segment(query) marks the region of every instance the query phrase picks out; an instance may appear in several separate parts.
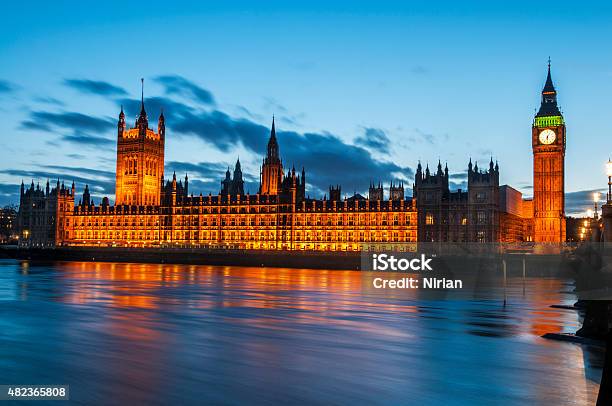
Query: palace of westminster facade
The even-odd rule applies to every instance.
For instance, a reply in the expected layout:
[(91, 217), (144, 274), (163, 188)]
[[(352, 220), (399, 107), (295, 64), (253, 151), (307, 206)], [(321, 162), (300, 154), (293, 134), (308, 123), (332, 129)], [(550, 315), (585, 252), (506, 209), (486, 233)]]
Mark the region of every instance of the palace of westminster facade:
[(565, 242), (564, 185), (565, 125), (558, 107), (549, 65), (541, 106), (532, 125), (532, 145), (534, 156), (534, 199), (523, 199), (521, 193), (506, 185), (499, 185), (499, 166), (491, 160), (487, 168), (480, 168), (469, 160), (467, 176), (467, 190), (450, 191), (448, 169), (440, 164), (432, 171), (417, 164), (412, 197), (406, 197), (403, 183), (391, 184), (386, 194), (381, 184), (371, 184), (367, 198), (359, 194), (342, 198), (340, 186), (330, 187), (329, 197), (314, 200), (306, 196), (306, 173), (283, 167), (273, 119), (266, 153), (261, 166), (259, 191), (255, 194), (244, 194), (241, 165), (238, 160), (232, 175), (228, 170), (217, 195), (190, 195), (188, 177), (177, 181), (176, 175), (166, 182), (164, 178), (165, 120), (163, 113), (159, 117), (157, 131), (150, 129), (143, 99), (140, 113), (133, 127), (128, 129), (122, 108), (118, 121), (115, 204), (111, 205), (107, 197), (95, 206), (86, 185), (81, 201), (75, 204), (76, 192), (74, 182), (70, 188), (59, 182), (52, 189), (48, 181), (45, 190), (33, 183), (27, 189), (22, 182), (18, 221), (21, 245), (39, 247), (66, 246), (125, 246), (144, 247), (181, 246), (275, 250), (312, 250), (339, 251), (368, 249), (372, 245), (418, 242)]

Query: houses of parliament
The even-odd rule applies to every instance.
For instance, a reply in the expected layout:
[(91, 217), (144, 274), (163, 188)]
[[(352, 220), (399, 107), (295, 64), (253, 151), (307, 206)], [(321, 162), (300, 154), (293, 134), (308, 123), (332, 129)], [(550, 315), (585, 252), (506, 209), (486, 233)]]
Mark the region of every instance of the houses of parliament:
[(532, 136), (534, 196), (528, 200), (509, 185), (500, 185), (500, 167), (492, 160), (481, 167), (470, 159), (467, 165), (467, 190), (450, 190), (449, 169), (440, 162), (433, 168), (418, 162), (411, 197), (407, 196), (402, 182), (391, 183), (386, 191), (381, 183), (371, 183), (366, 197), (356, 193), (349, 197), (342, 197), (341, 186), (331, 186), (325, 198), (314, 199), (306, 196), (307, 182), (306, 170), (284, 167), (281, 155), (282, 138), (277, 136), (274, 119), (260, 170), (260, 185), (257, 194), (245, 194), (241, 165), (238, 159), (232, 174), (228, 169), (217, 194), (191, 194), (188, 177), (178, 180), (175, 173), (167, 181), (164, 172), (164, 154), (166, 138), (165, 116), (161, 112), (155, 130), (150, 127), (143, 96), (139, 114), (133, 126), (128, 126), (122, 108), (118, 118), (115, 199), (114, 205), (106, 197), (94, 205), (87, 185), (78, 202), (74, 183), (69, 187), (59, 181), (54, 185), (21, 187), (19, 216), (20, 245), (28, 247), (81, 246), (117, 246), (150, 247), (185, 246), (238, 249), (352, 251), (388, 244), (415, 242), (516, 242), (528, 241), (556, 243), (565, 241), (564, 184), (565, 124), (557, 105), (557, 94), (552, 82), (549, 64), (540, 108), (532, 123)]

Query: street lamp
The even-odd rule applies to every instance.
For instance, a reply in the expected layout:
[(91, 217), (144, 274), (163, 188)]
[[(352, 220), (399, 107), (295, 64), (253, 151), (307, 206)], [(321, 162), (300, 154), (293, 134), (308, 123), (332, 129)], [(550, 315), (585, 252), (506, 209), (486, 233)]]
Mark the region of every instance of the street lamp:
[(594, 211), (594, 219), (596, 220), (598, 216), (598, 209), (597, 204), (599, 200), (600, 195), (599, 192), (595, 192), (593, 193)]
[(606, 173), (608, 177), (608, 191), (607, 202), (608, 204), (612, 203), (612, 160), (609, 158), (608, 162), (606, 164)]

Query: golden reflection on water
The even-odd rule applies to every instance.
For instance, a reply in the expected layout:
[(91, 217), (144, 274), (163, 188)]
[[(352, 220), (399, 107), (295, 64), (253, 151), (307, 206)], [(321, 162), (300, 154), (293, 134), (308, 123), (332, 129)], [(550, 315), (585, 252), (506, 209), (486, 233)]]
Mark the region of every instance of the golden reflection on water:
[[(208, 363), (216, 375), (215, 363), (227, 366), (234, 380), (246, 375), (249, 379), (242, 390), (259, 394), (261, 389), (282, 391), (283, 385), (268, 381), (263, 369), (280, 381), (286, 376), (312, 377), (304, 372), (315, 366), (328, 384), (314, 400), (322, 403), (333, 391), (362, 396), (360, 387), (395, 394), (403, 392), (423, 395), (424, 388), (440, 392), (458, 390), (458, 396), (476, 396), (492, 389), (540, 404), (559, 404), (560, 399), (576, 404), (588, 404), (594, 401), (598, 389), (597, 376), (588, 376), (598, 355), (580, 346), (541, 339), (541, 334), (577, 330), (578, 322), (575, 312), (549, 308), (572, 299), (566, 282), (557, 279), (531, 278), (510, 281), (507, 306), (498, 301), (425, 302), (415, 293), (402, 297), (392, 291), (371, 297), (365, 289), (363, 273), (353, 271), (261, 268), (243, 268), (185, 265), (68, 262), (55, 264), (59, 286), (54, 286), (53, 300), (81, 306), (89, 311), (73, 322), (80, 329), (75, 337), (86, 348), (90, 343), (80, 341), (81, 333), (95, 341), (98, 334), (109, 334), (98, 342), (109, 346), (101, 359), (89, 365), (95, 369), (103, 361), (105, 370), (116, 371), (118, 381), (135, 382), (142, 388), (153, 387), (169, 377), (163, 374), (167, 365), (189, 366), (200, 381), (218, 383), (205, 367)], [(23, 282), (24, 300), (32, 293), (33, 282)], [(191, 358), (201, 364), (190, 365)]]

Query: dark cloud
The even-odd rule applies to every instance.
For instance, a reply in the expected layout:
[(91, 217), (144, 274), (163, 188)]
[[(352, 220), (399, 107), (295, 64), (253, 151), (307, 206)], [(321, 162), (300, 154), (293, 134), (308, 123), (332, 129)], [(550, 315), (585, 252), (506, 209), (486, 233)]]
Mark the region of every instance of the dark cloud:
[(605, 197), (606, 189), (596, 189), (592, 190), (587, 190), (565, 193), (566, 214), (584, 214), (586, 210), (593, 209), (594, 204), (593, 201), (593, 193), (597, 192), (600, 193), (600, 198)]
[(452, 180), (458, 180), (462, 181), (463, 180), (467, 180), (467, 171), (465, 172), (453, 173), (449, 174), (449, 179)]
[(76, 131), (87, 131), (103, 133), (112, 129), (116, 123), (113, 120), (89, 116), (78, 112), (64, 112), (56, 113), (44, 111), (34, 111), (30, 113), (29, 118), (21, 123), (22, 127), (30, 129), (37, 129), (51, 132), (53, 128), (68, 129)]
[(65, 79), (63, 83), (68, 86), (82, 93), (99, 95), (104, 96), (120, 96), (128, 94), (123, 88), (114, 85), (108, 82), (84, 79)]
[[(110, 134), (115, 124), (114, 120), (103, 118), (89, 116), (81, 113), (73, 112), (64, 112), (56, 113), (44, 111), (32, 111), (27, 120), (21, 121), (21, 128), (31, 130), (36, 130), (56, 134), (60, 131), (60, 140), (77, 144), (95, 146), (106, 145), (112, 143), (112, 139), (90, 134)], [(51, 145), (56, 145), (55, 140), (50, 140)]]
[(70, 135), (62, 135), (61, 140), (72, 143), (76, 144), (94, 146), (101, 146), (108, 145), (106, 146), (114, 145), (114, 140), (107, 138), (94, 136), (90, 135), (85, 135), (74, 134)]
[[(400, 166), (392, 162), (374, 159), (366, 146), (372, 149), (383, 150), (385, 141), (389, 139), (381, 129), (366, 128), (364, 134), (354, 146), (329, 133), (283, 131), (277, 128), (277, 134), (286, 170), (294, 165), (299, 172), (303, 165), (306, 169), (309, 192), (314, 196), (319, 196), (326, 192), (329, 184), (341, 183), (345, 191), (365, 191), (370, 180), (381, 180), (387, 182), (392, 179), (412, 180), (413, 172), (410, 168)], [(269, 136), (269, 126), (260, 124), (247, 118), (237, 118), (215, 109), (209, 110), (186, 104), (168, 96), (147, 98), (144, 103), (150, 119), (150, 126), (155, 128), (155, 121), (162, 107), (166, 118), (168, 143), (176, 136), (194, 136), (223, 152), (228, 152), (241, 147), (256, 155), (259, 159), (263, 157)], [(74, 112), (59, 112), (33, 111), (21, 125), (25, 128), (53, 133), (65, 131), (60, 140), (82, 145), (96, 146), (109, 144), (116, 124), (115, 119), (96, 117)], [(195, 185), (198, 176), (202, 176), (201, 185), (209, 187), (211, 192), (217, 192), (226, 167), (218, 163), (192, 165), (187, 163), (169, 162), (166, 171), (166, 178), (170, 170), (180, 172), (189, 171)], [(156, 79), (165, 86), (167, 95), (183, 95), (209, 105), (215, 102), (211, 93), (179, 76), (161, 76)], [(95, 86), (99, 82), (73, 79), (65, 82), (84, 91), (116, 88), (121, 90), (105, 90), (115, 94), (126, 94), (123, 90), (105, 82), (106, 86)], [(129, 125), (140, 110), (140, 99), (118, 98), (115, 102), (124, 106)], [(244, 176), (249, 189), (255, 192), (259, 181), (259, 174), (251, 174), (245, 172)], [(268, 104), (282, 111), (287, 110), (271, 99), (267, 99)], [(112, 194), (114, 188), (102, 188)], [(108, 134), (108, 138), (99, 135)]]
[(5, 80), (0, 80), (0, 94), (3, 93), (10, 93), (15, 91), (16, 89), (17, 91), (17, 86), (10, 82)]
[[(342, 183), (347, 190), (365, 191), (370, 180), (389, 180), (393, 178), (412, 179), (413, 171), (409, 168), (405, 168), (391, 162), (374, 159), (368, 150), (362, 146), (349, 144), (332, 134), (326, 133), (299, 133), (291, 131), (283, 131), (277, 127), (277, 135), (284, 164), (287, 169), (294, 165), (298, 171), (304, 166), (307, 172), (307, 180), (312, 193), (321, 194), (327, 190), (329, 184)], [(270, 131), (269, 127), (254, 122), (245, 118), (234, 118), (223, 112), (216, 110), (206, 110), (198, 109), (165, 97), (157, 97), (144, 100), (147, 111), (159, 111), (163, 106), (167, 128), (167, 143), (176, 135), (185, 135), (194, 136), (223, 152), (228, 152), (237, 147), (243, 147), (257, 156), (263, 158)], [(134, 99), (122, 99), (117, 102), (124, 105), (127, 111), (137, 113), (140, 102)], [(213, 193), (219, 186), (214, 185)]]
[(364, 128), (364, 134), (359, 136), (355, 139), (355, 143), (369, 149), (384, 153), (387, 153), (389, 150), (390, 141), (388, 137), (385, 132), (381, 129), (375, 128)]
[(214, 98), (211, 92), (180, 76), (176, 75), (163, 75), (155, 78), (156, 81), (164, 86), (166, 94), (171, 95), (179, 95), (187, 97), (204, 104), (209, 105), (214, 105), (215, 103)]
[(20, 196), (20, 185), (14, 184), (0, 184), (0, 206), (4, 207), (3, 206), (11, 204), (18, 204)]
[(41, 103), (59, 106), (64, 106), (65, 104), (64, 102), (58, 99), (51, 97), (35, 97), (33, 100), (36, 102)]

